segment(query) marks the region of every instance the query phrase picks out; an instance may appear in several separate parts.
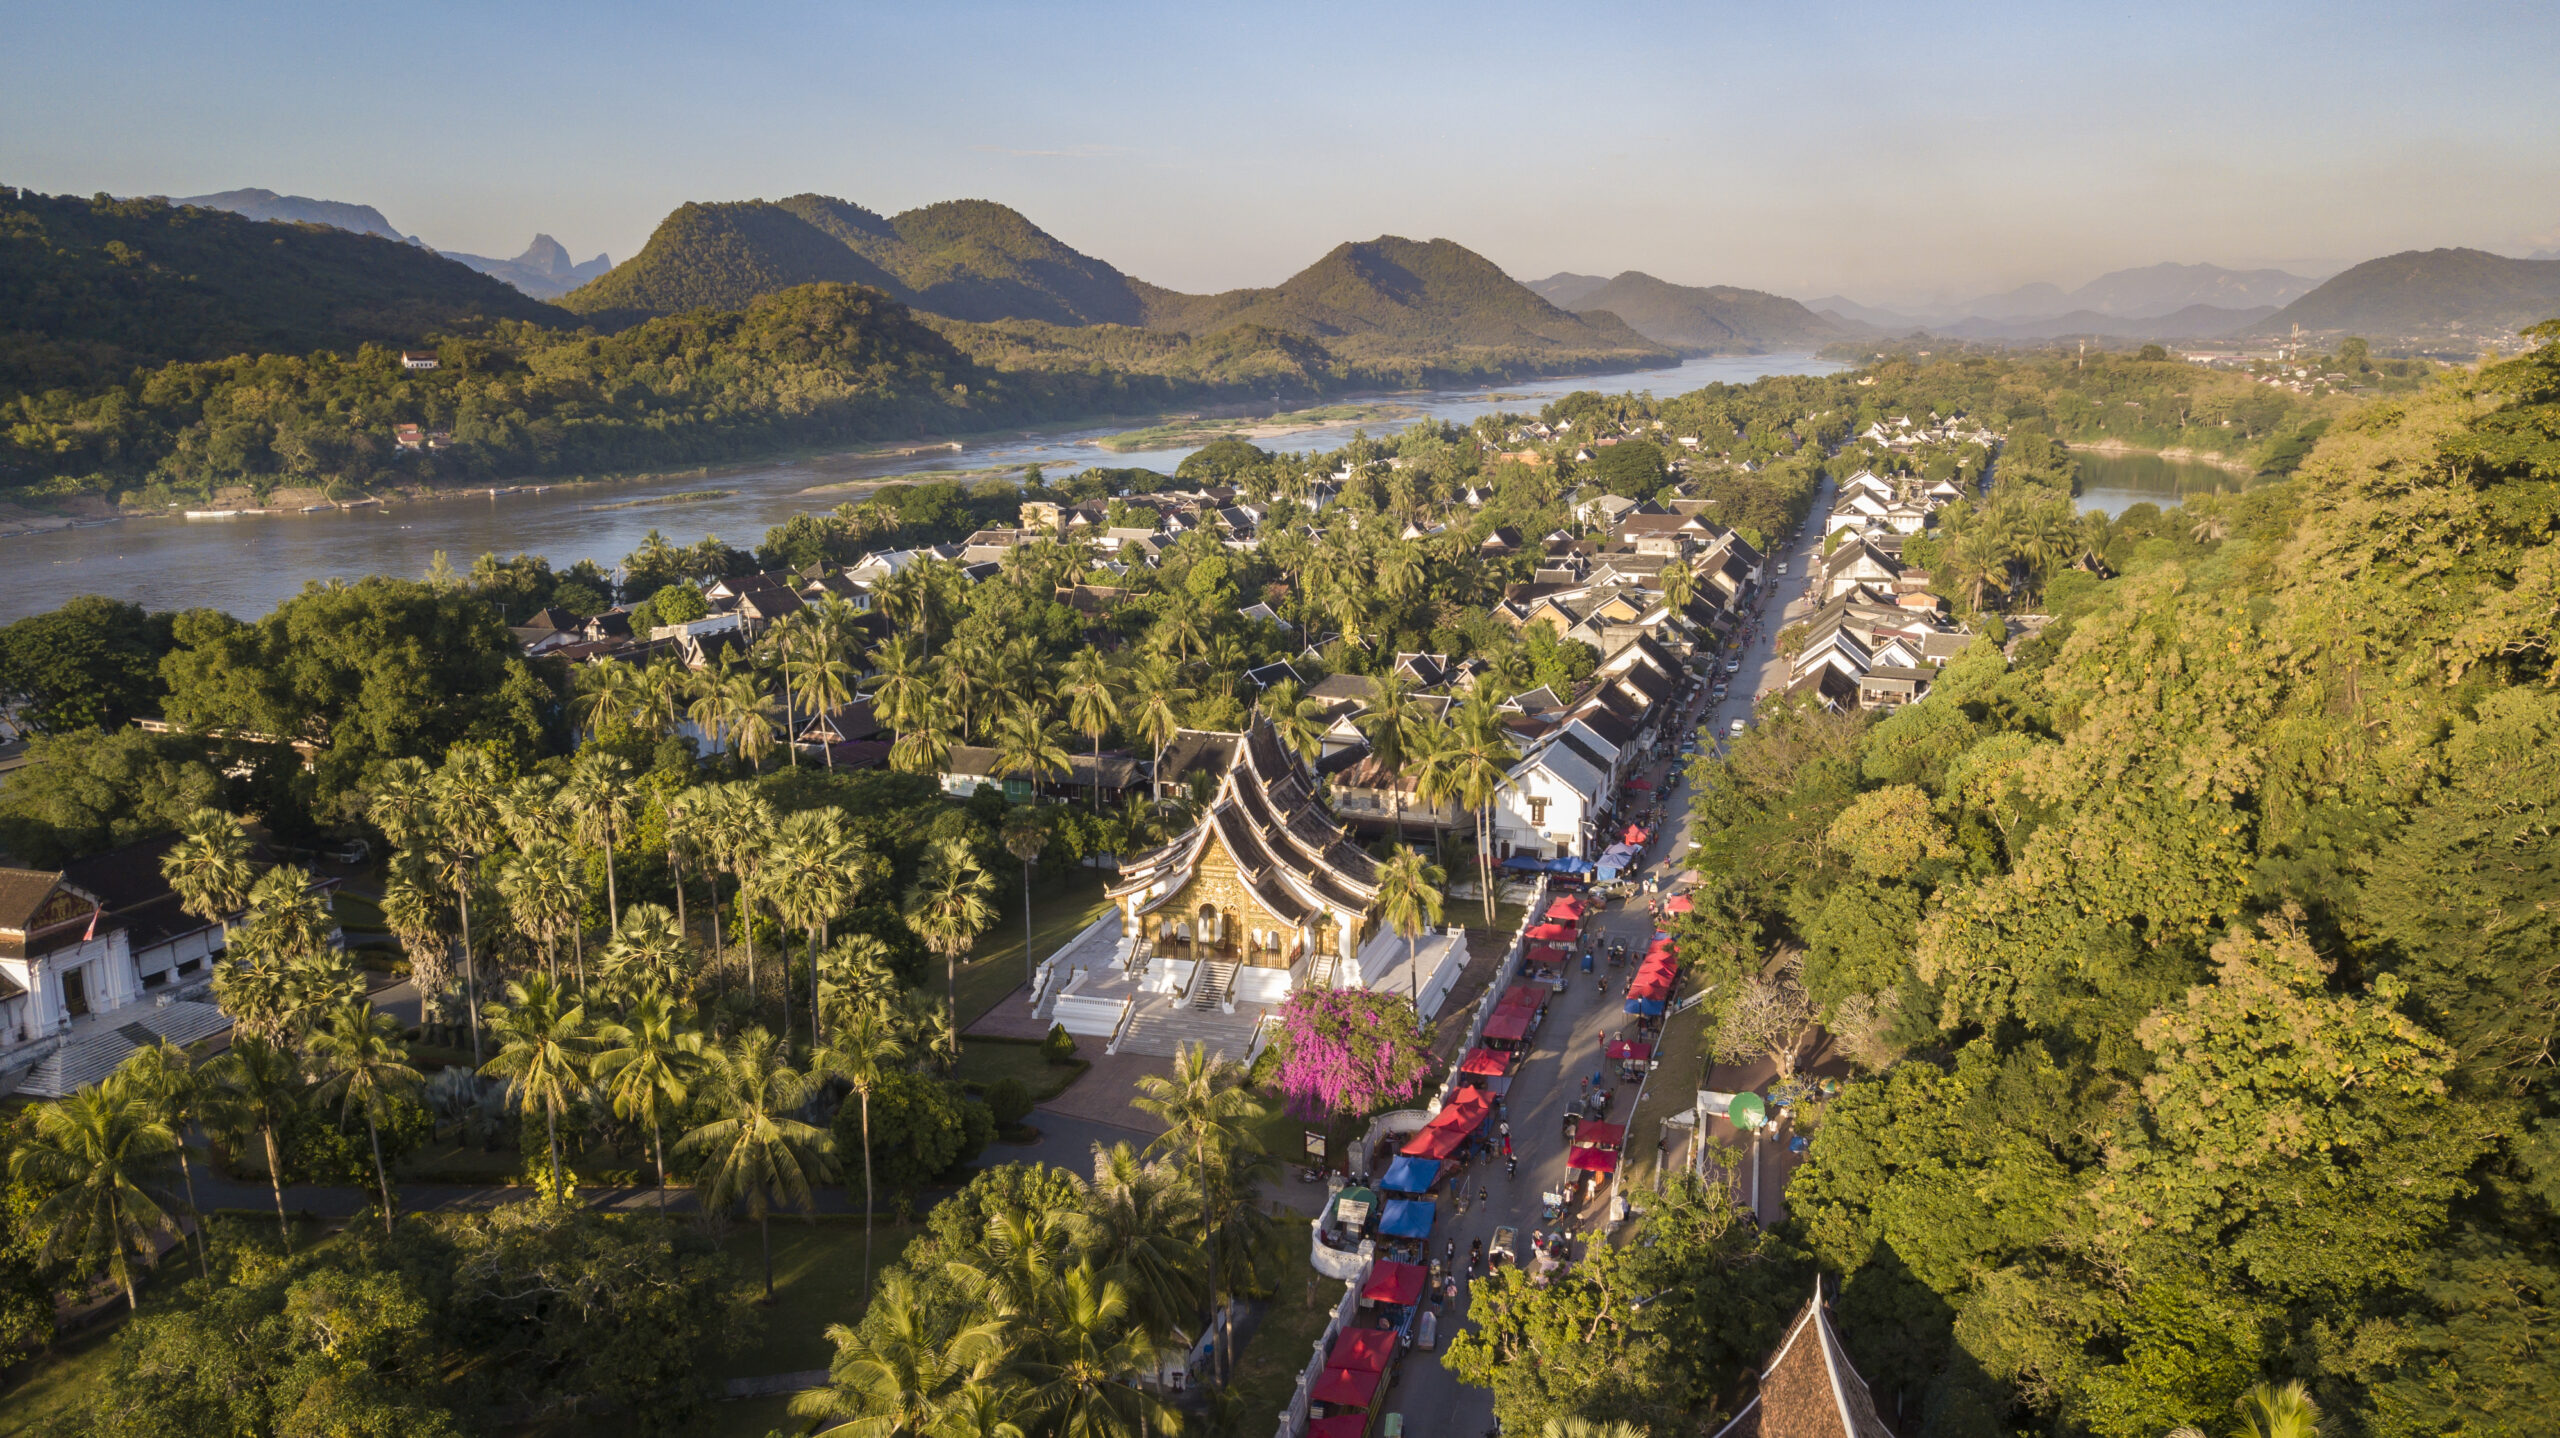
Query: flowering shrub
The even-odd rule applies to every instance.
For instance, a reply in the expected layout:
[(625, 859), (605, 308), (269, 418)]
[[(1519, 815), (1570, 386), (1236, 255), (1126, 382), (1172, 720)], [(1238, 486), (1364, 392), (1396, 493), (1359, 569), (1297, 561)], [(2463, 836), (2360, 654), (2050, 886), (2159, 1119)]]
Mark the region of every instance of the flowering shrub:
[(1415, 1008), (1405, 996), (1364, 991), (1299, 989), (1282, 1006), (1280, 1031), (1274, 1046), (1279, 1058), (1275, 1083), (1297, 1117), (1316, 1117), (1336, 1113), (1367, 1114), (1421, 1094), (1431, 1080), (1432, 1056), (1418, 1030)]

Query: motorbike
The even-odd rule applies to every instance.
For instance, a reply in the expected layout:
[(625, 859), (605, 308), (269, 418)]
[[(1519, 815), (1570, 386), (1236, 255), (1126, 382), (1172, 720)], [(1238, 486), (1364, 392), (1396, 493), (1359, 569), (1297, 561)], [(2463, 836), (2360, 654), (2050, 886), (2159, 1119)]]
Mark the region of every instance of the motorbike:
[(1516, 1177), (1518, 1165), (1518, 1158), (1516, 1154), (1507, 1159), (1507, 1177)]

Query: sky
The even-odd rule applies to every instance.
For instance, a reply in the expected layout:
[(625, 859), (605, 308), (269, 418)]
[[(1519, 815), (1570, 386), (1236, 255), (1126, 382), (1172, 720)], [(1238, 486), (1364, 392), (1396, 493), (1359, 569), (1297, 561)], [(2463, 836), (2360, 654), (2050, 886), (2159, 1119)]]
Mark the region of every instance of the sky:
[(1278, 282), (1339, 242), (1387, 233), (1458, 240), (1522, 278), (1639, 269), (1671, 280), (1915, 306), (2167, 260), (2324, 273), (2394, 250), (2464, 244), (2519, 255), (2560, 245), (2560, 4), (1948, 4), (1497, 4), (972, 3), (326, 3), (0, 0), (0, 182), (53, 192), (186, 195), (247, 186), (370, 205), (437, 248), (510, 256), (543, 230), (575, 254), (629, 257), (677, 203), (823, 192), (885, 212), (959, 196), (1009, 203), (1061, 240), (1147, 281), (1193, 292)]

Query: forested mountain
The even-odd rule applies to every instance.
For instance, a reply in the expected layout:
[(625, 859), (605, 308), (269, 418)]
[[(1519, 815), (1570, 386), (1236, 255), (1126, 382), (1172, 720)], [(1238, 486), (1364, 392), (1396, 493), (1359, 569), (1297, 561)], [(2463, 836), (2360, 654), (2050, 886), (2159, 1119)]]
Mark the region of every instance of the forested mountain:
[(2377, 337), (2420, 338), (2470, 332), (2521, 329), (2560, 312), (2560, 260), (2517, 260), (2469, 248), (2401, 252), (2350, 267), (2258, 325), (2256, 333), (2281, 336), (2297, 327), (2307, 332), (2355, 332)]
[(2131, 317), (2081, 308), (2057, 315), (2010, 319), (1971, 318), (1931, 327), (1933, 333), (1959, 338), (1982, 339), (2038, 339), (2080, 335), (2139, 340), (2196, 340), (2222, 337), (2238, 332), (2275, 314), (2274, 307), (2264, 305), (2237, 310), (2197, 304), (2160, 316)]
[(2226, 310), (2281, 306), (2314, 289), (2317, 281), (2277, 269), (2233, 270), (2211, 264), (2165, 263), (2110, 272), (2074, 290), (2068, 297), (2071, 307), (2124, 316), (2162, 316), (2197, 305)]
[(1583, 318), (1552, 305), (1481, 256), (1445, 238), (1418, 242), (1391, 235), (1343, 245), (1276, 287), (1191, 297), (1149, 288), (1147, 324), (1202, 336), (1244, 324), (1311, 336), (1352, 357), (1467, 349), (1491, 349), (1572, 357), (1617, 354), (1629, 360), (1666, 357), (1664, 350), (1610, 315)]
[(783, 206), (760, 201), (682, 204), (661, 222), (639, 254), (562, 298), (562, 308), (609, 322), (625, 322), (700, 308), (739, 309), (762, 296), (808, 283), (850, 283), (894, 293), (900, 287), (892, 275)]
[(174, 206), (157, 199), (109, 200), (0, 190), (0, 392), (90, 385), (120, 378), (134, 365), (263, 353), (303, 354), (317, 349), (412, 343), (437, 333), (467, 333), (499, 318), (557, 324), (568, 316), (512, 288), (416, 245), (319, 225), (259, 222), (224, 210)]
[(262, 188), (247, 188), (170, 200), (173, 205), (225, 210), (254, 220), (325, 225), (354, 232), (396, 240), (408, 240), (374, 206), (286, 195)]
[(1578, 301), (1609, 283), (1608, 277), (1567, 272), (1559, 272), (1541, 280), (1525, 282), (1533, 292), (1561, 308), (1575, 309)]
[(1609, 312), (1648, 339), (1688, 354), (1759, 353), (1778, 348), (1803, 348), (1850, 336), (1850, 328), (1816, 314), (1798, 302), (1769, 293), (1730, 286), (1699, 287), (1674, 284), (1637, 271), (1627, 271), (1593, 288), (1571, 282), (1583, 277), (1557, 275), (1533, 287), (1576, 313)]
[(446, 257), (501, 280), (538, 299), (554, 299), (612, 269), (608, 255), (600, 254), (588, 262), (574, 262), (561, 244), (548, 234), (537, 233), (526, 251), (510, 260), (453, 252), (441, 252)]

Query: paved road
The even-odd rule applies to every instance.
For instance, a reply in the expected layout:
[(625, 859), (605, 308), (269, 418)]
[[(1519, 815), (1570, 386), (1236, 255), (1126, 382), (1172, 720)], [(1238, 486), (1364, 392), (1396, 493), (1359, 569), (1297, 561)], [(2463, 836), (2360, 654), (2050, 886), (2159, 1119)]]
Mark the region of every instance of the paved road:
[[(1801, 537), (1776, 549), (1764, 574), (1766, 597), (1757, 635), (1742, 648), (1739, 672), (1727, 677), (1730, 685), (1726, 698), (1711, 709), (1707, 720), (1719, 744), (1725, 740), (1732, 720), (1748, 720), (1764, 691), (1781, 688), (1788, 682), (1788, 666), (1776, 653), (1776, 632), (1820, 606), (1811, 589), (1821, 551), (1821, 526), (1813, 521), (1827, 516), (1834, 498), (1834, 482), (1827, 477), (1817, 494)], [(1775, 574), (1776, 565), (1783, 562), (1789, 567), (1785, 577)]]

